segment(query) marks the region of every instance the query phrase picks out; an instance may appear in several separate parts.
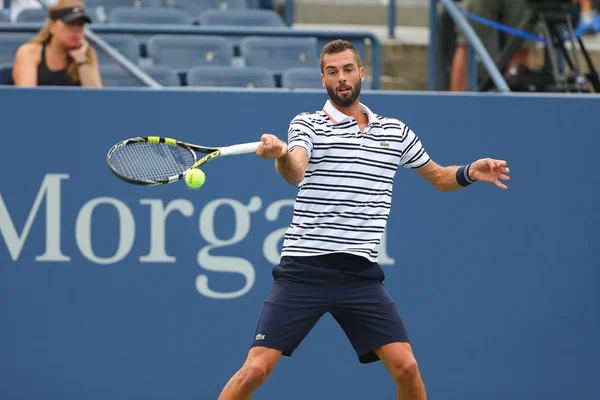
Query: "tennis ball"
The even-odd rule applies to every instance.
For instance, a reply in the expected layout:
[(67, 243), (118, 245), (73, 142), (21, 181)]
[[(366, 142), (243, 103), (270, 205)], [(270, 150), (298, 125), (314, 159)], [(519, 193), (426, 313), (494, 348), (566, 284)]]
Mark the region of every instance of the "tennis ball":
[(199, 169), (193, 169), (187, 173), (185, 177), (185, 181), (188, 187), (194, 189), (200, 188), (204, 183), (205, 181), (205, 175), (203, 171)]

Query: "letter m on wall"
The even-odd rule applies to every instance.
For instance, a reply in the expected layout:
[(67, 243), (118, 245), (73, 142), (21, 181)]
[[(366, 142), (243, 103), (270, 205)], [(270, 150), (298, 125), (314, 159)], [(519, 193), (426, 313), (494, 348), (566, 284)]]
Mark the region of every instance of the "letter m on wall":
[(61, 228), (61, 180), (70, 178), (67, 174), (46, 174), (31, 208), (22, 231), (18, 233), (13, 220), (1, 193), (0, 194), (0, 234), (6, 244), (9, 253), (13, 261), (17, 261), (32, 227), (35, 218), (43, 201), (45, 200), (46, 208), (46, 222), (45, 249), (44, 253), (35, 257), (35, 261), (70, 261), (70, 257), (63, 255), (60, 248)]

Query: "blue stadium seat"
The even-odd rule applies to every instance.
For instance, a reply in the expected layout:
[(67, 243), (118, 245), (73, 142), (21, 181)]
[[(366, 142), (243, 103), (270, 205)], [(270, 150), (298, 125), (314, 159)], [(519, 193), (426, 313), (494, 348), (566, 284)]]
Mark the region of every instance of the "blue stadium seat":
[(84, 1), (88, 14), (96, 14), (97, 8), (102, 7), (107, 15), (112, 10), (119, 7), (135, 7), (139, 8), (156, 7), (163, 7), (163, 0), (88, 0)]
[(4, 33), (0, 35), (0, 64), (12, 64), (14, 61), (14, 57), (16, 52), (20, 46), (30, 41), (36, 35), (33, 33)]
[(272, 74), (264, 68), (258, 67), (235, 67), (231, 66), (227, 67), (217, 66), (197, 66), (189, 70), (187, 76), (187, 86), (194, 86), (215, 87), (276, 88), (276, 83)]
[(165, 3), (164, 4), (164, 0), (140, 0), (141, 7), (144, 8), (159, 8), (164, 7)]
[[(17, 16), (16, 21), (18, 23), (44, 23), (48, 17), (48, 11), (43, 9), (29, 8), (21, 10)], [(97, 24), (98, 20), (95, 11), (91, 10), (86, 12), (93, 22)]]
[[(133, 34), (119, 34), (107, 33), (99, 35), (102, 40), (103, 40), (118, 51), (134, 64), (138, 64), (140, 59), (140, 43)], [(112, 60), (103, 54), (101, 51), (97, 50), (98, 58), (100, 64), (115, 64)]]
[(185, 10), (191, 14), (196, 16), (200, 15), (204, 11), (210, 9), (218, 9), (225, 10), (249, 8), (247, 0), (166, 0), (167, 7), (176, 8)]
[(110, 11), (107, 22), (121, 24), (163, 24), (186, 25), (190, 25), (195, 23), (195, 18), (187, 12), (179, 9), (161, 8), (150, 7), (146, 8), (119, 7)]
[(0, 22), (5, 23), (9, 23), (13, 21), (11, 21), (10, 10), (0, 10)]
[(48, 17), (48, 11), (43, 9), (37, 8), (27, 8), (22, 10), (17, 14), (16, 23), (35, 23), (44, 22)]
[[(320, 74), (321, 74), (320, 68), (316, 67), (294, 67), (286, 70), (282, 73), (281, 82), (282, 87), (290, 89), (321, 89), (325, 90), (322, 85)], [(362, 83), (361, 88), (365, 90), (371, 89), (370, 83), (367, 77), (365, 75), (365, 79)]]
[(280, 74), (288, 68), (297, 67), (317, 67), (319, 62), (317, 52), (317, 39), (313, 37), (292, 38), (274, 37), (258, 37), (248, 36), (241, 41), (240, 46), (241, 55), (245, 60), (246, 66), (261, 66), (276, 74)]
[(202, 65), (217, 65), (224, 66), (232, 64), (234, 52), (232, 43), (224, 37), (214, 36), (159, 35), (153, 35), (148, 40), (146, 45), (148, 57), (156, 64), (161, 64), (168, 65), (176, 69), (188, 69), (195, 66)]
[(90, 12), (97, 7), (104, 7), (107, 11), (115, 8), (122, 7), (132, 7), (135, 5), (134, 0), (86, 0), (84, 3), (89, 14)]
[(199, 15), (198, 20), (201, 25), (212, 26), (236, 26), (259, 27), (286, 27), (285, 22), (281, 16), (272, 10), (260, 9), (247, 9), (227, 10), (211, 9), (205, 11)]
[[(230, 26), (253, 27), (286, 27), (285, 21), (275, 12), (271, 10), (257, 9), (233, 9), (227, 10), (213, 9), (209, 9), (199, 15), (198, 20), (201, 26)], [(228, 35), (226, 38), (233, 43), (236, 56), (240, 55), (240, 46), (241, 40), (247, 35), (233, 36)]]
[(282, 74), (281, 81), (282, 87), (290, 89), (323, 89), (321, 78), (320, 76), (321, 72), (318, 67), (294, 67), (286, 69)]
[[(145, 86), (118, 65), (100, 65), (99, 68), (102, 80), (105, 87), (141, 87)], [(163, 86), (170, 86), (168, 87), (180, 86), (181, 82), (176, 72), (170, 67), (162, 65), (156, 65), (154, 66), (142, 67), (141, 69)]]
[(2, 64), (4, 65), (0, 65), (0, 85), (12, 85), (14, 84), (12, 78), (12, 71), (13, 65), (11, 64)]

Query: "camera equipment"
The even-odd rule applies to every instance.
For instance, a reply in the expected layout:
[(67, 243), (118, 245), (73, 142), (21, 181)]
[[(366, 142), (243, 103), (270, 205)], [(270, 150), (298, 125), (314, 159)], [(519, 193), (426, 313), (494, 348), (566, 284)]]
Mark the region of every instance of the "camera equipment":
[[(579, 2), (571, 0), (527, 0), (528, 10), (519, 29), (530, 33), (539, 24), (546, 42), (544, 49), (544, 65), (536, 72), (523, 67), (514, 68), (505, 75), (510, 88), (515, 91), (558, 92), (574, 92), (583, 93), (590, 92), (590, 86), (596, 93), (600, 92), (600, 82), (592, 61), (580, 37), (576, 37), (573, 26), (577, 23)], [(495, 62), (500, 71), (505, 71), (511, 58), (521, 47), (525, 39), (519, 36), (510, 36)], [(482, 71), (479, 81), (479, 91), (493, 90), (493, 83), (486, 71)], [(585, 59), (589, 70), (584, 73), (581, 56)], [(562, 68), (561, 58), (569, 68)]]

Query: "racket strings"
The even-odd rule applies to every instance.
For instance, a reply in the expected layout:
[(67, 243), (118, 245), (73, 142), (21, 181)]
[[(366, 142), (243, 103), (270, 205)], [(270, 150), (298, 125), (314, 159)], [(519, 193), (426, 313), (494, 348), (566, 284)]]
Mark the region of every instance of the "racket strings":
[(177, 176), (185, 171), (193, 165), (195, 161), (193, 154), (189, 151), (178, 146), (174, 146), (163, 143), (153, 143), (139, 142), (124, 146), (114, 152), (111, 161), (113, 166), (117, 172), (132, 179), (139, 180), (148, 180), (153, 181), (166, 179)]

